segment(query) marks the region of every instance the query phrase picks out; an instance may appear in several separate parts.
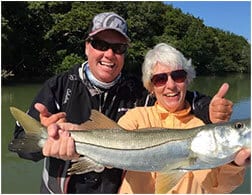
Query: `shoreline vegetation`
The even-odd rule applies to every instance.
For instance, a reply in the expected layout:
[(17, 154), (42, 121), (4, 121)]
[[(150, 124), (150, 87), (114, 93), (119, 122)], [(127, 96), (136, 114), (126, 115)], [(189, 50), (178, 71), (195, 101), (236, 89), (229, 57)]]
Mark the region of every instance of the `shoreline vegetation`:
[(131, 73), (139, 77), (141, 76), (141, 66), (145, 55), (148, 50), (158, 43), (165, 42), (170, 44), (185, 54), (186, 57), (192, 59), (192, 63), (199, 75), (214, 75), (234, 73), (250, 73), (250, 55), (251, 45), (244, 37), (236, 35), (233, 33), (204, 25), (204, 21), (189, 14), (183, 13), (181, 9), (175, 8), (169, 4), (161, 2), (116, 2), (96, 1), (81, 2), (71, 1), (67, 2), (55, 1), (23, 1), (17, 2), (6, 1), (1, 2), (2, 8), (2, 63), (1, 78), (4, 84), (9, 82), (23, 80), (39, 80), (43, 81), (51, 76), (68, 69), (75, 64), (85, 62), (84, 49), (84, 40), (91, 19), (95, 14), (106, 11), (112, 11), (119, 14), (127, 20), (129, 35), (131, 39), (131, 43), (126, 55), (124, 71)]

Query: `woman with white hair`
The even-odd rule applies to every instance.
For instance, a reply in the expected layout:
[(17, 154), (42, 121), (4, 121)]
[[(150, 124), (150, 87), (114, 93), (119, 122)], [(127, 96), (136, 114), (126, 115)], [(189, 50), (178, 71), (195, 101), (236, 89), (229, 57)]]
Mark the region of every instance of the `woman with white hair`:
[[(164, 43), (160, 43), (147, 53), (142, 68), (143, 73), (142, 78), (145, 88), (155, 96), (157, 100), (153, 106), (145, 107), (137, 107), (130, 110), (119, 120), (118, 124), (128, 130), (132, 130), (150, 127), (160, 127), (180, 129), (186, 129), (199, 126), (204, 125), (204, 122), (191, 113), (191, 107), (185, 98), (188, 86), (195, 76), (195, 71), (190, 60), (186, 59), (181, 52), (170, 46)], [(232, 191), (237, 187), (242, 184), (244, 175), (244, 169), (243, 164), (236, 165), (233, 163), (212, 169), (189, 172), (184, 175), (171, 189), (167, 189), (163, 193), (228, 193)], [(141, 194), (146, 193), (152, 194), (156, 192), (156, 185), (169, 186), (168, 183), (174, 182), (174, 177), (166, 178), (154, 172), (150, 173), (142, 172), (126, 171), (119, 193), (137, 193)], [(238, 164), (239, 161), (233, 161)]]

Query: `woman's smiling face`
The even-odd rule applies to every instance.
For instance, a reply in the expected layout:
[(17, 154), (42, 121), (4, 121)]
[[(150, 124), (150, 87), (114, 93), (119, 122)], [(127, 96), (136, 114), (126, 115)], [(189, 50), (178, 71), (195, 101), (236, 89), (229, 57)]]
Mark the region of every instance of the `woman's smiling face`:
[(176, 70), (180, 70), (183, 68), (177, 68), (175, 69), (163, 64), (157, 63), (154, 68), (153, 71), (153, 75), (163, 73), (168, 73), (168, 78), (167, 82), (163, 85), (159, 86), (153, 86), (153, 91), (157, 99), (158, 103), (164, 107), (164, 108), (170, 112), (175, 112), (181, 110), (185, 107), (185, 98), (188, 85), (187, 83), (187, 79), (183, 82), (176, 82), (174, 81), (169, 73)]

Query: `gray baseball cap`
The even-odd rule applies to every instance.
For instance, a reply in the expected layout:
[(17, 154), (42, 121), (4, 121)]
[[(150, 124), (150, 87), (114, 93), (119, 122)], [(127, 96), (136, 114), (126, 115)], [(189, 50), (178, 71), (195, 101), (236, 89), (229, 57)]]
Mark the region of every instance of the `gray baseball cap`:
[(127, 35), (127, 24), (125, 20), (114, 12), (104, 12), (106, 13), (101, 13), (97, 15), (93, 18), (91, 26), (89, 30), (89, 35), (87, 36), (93, 36), (98, 33), (105, 30), (110, 30), (108, 29), (114, 30), (120, 33), (129, 41), (130, 41), (129, 37)]

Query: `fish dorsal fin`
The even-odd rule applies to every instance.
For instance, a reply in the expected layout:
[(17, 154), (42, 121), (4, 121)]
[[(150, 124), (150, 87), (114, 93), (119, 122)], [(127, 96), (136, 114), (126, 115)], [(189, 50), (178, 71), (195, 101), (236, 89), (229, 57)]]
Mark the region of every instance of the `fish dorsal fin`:
[(80, 125), (82, 129), (88, 130), (101, 129), (122, 129), (118, 124), (100, 112), (96, 110), (92, 109), (91, 112), (91, 116), (90, 114), (89, 120), (86, 121)]
[(168, 173), (161, 172), (156, 174), (158, 175), (157, 176), (155, 186), (155, 194), (165, 194), (169, 193), (169, 192), (179, 181), (185, 174), (185, 172), (181, 171), (172, 171)]
[(38, 121), (26, 113), (19, 109), (15, 107), (10, 107), (10, 111), (13, 116), (19, 123), (24, 129), (27, 134), (35, 134), (40, 135), (41, 133), (42, 128), (44, 128), (39, 121)]

